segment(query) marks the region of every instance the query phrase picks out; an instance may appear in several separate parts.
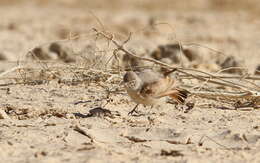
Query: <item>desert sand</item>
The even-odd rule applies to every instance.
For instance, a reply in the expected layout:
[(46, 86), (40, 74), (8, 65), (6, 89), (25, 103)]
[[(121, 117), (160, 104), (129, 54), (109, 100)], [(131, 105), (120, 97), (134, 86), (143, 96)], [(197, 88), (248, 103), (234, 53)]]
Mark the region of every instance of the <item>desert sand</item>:
[[(198, 0), (191, 1), (121, 1), (117, 0), (109, 1), (71, 1), (67, 0), (57, 1), (8, 1), (0, 0), (0, 154), (1, 162), (104, 162), (172, 162), (181, 163), (212, 162), (255, 163), (260, 162), (260, 121), (259, 98), (255, 99), (254, 104), (239, 108), (233, 106), (241, 102), (230, 98), (221, 99), (223, 91), (234, 92), (238, 89), (202, 82), (192, 78), (183, 79), (182, 74), (175, 73), (172, 77), (179, 76), (180, 86), (187, 89), (191, 92), (206, 91), (215, 91), (219, 93), (220, 97), (213, 98), (191, 95), (187, 98), (187, 103), (194, 104), (194, 108), (187, 105), (180, 105), (168, 100), (160, 105), (152, 108), (140, 105), (138, 110), (141, 114), (129, 116), (128, 112), (135, 106), (134, 102), (130, 99), (121, 83), (125, 68), (130, 63), (124, 64), (123, 52), (119, 52), (116, 59), (113, 54), (116, 47), (112, 42), (97, 34), (92, 28), (103, 31), (121, 44), (132, 34), (129, 40), (124, 44), (124, 48), (139, 56), (156, 59), (174, 66), (184, 67), (203, 71), (210, 73), (215, 73), (230, 66), (242, 68), (237, 71), (218, 72), (218, 75), (239, 76), (239, 80), (225, 79), (231, 81), (238, 82), (242, 85), (251, 85), (253, 91), (260, 93), (259, 77), (257, 67), (260, 63), (259, 44), (260, 37), (259, 32), (260, 24), (258, 11), (254, 5), (259, 5), (259, 1), (250, 1), (246, 4), (242, 1), (234, 2)], [(158, 47), (178, 43), (190, 50), (195, 59), (179, 58), (178, 62), (169, 56), (161, 57), (154, 53)], [(143, 63), (140, 59), (137, 64), (153, 66), (157, 65), (150, 62)], [(235, 61), (227, 60), (225, 65), (221, 58), (234, 57)], [(255, 80), (245, 78), (249, 76), (255, 76)], [(125, 58), (128, 62), (131, 58)]]

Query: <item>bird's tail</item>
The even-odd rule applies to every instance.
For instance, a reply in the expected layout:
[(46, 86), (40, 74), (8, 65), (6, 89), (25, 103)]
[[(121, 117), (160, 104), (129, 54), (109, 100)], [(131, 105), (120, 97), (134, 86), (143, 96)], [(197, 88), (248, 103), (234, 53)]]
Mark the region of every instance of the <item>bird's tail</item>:
[(173, 92), (170, 94), (168, 96), (175, 100), (180, 104), (183, 104), (190, 93), (190, 92), (184, 89), (178, 89), (180, 88), (176, 89), (175, 88), (174, 92)]

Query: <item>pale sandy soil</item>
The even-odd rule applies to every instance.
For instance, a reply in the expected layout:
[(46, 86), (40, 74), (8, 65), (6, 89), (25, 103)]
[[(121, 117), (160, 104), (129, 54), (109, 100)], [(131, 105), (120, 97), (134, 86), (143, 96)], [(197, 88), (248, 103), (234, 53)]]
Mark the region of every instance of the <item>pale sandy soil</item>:
[[(252, 74), (260, 63), (259, 45), (260, 35), (259, 31), (260, 23), (259, 19), (247, 11), (223, 10), (216, 8), (208, 1), (198, 0), (191, 3), (178, 4), (174, 5), (167, 1), (160, 3), (143, 1), (124, 2), (120, 1), (112, 1), (110, 5), (99, 0), (95, 3), (87, 2), (81, 4), (63, 0), (58, 3), (50, 4), (44, 0), (37, 3), (25, 3), (19, 4), (14, 1), (10, 4), (3, 1), (0, 7), (0, 110), (0, 162), (160, 162), (214, 162), (255, 163), (260, 162), (260, 111), (251, 107), (236, 110), (230, 109), (217, 109), (216, 105), (221, 106), (226, 104), (213, 100), (191, 97), (187, 100), (196, 104), (192, 110), (186, 110), (185, 106), (176, 106), (170, 103), (166, 103), (152, 108), (140, 106), (139, 111), (143, 112), (143, 116), (128, 116), (127, 114), (135, 105), (128, 96), (120, 83), (124, 72), (118, 74), (115, 68), (112, 72), (110, 64), (107, 68), (103, 67), (112, 54), (112, 45), (108, 45), (106, 39), (96, 41), (92, 28), (105, 29), (115, 34), (115, 38), (121, 41), (126, 39), (129, 32), (133, 32), (131, 39), (125, 46), (138, 54), (149, 55), (159, 45), (180, 42), (184, 44), (195, 43), (215, 49), (229, 55), (235, 56), (241, 66), (247, 69), (247, 73)], [(201, 55), (199, 63), (204, 71), (215, 71), (219, 68), (205, 68), (205, 64), (213, 64), (219, 55), (205, 48), (191, 47)], [(31, 60), (27, 51), (39, 46), (43, 51), (40, 56), (47, 56), (47, 61)], [(49, 47), (54, 41), (58, 41), (68, 55), (67, 57), (58, 57), (55, 53), (50, 51)], [(93, 109), (101, 107), (110, 110), (104, 115), (90, 114)], [(19, 61), (22, 68), (3, 75), (3, 73), (17, 66)], [(79, 35), (82, 37), (73, 41), (65, 40)], [(93, 56), (93, 51), (106, 51), (97, 53), (103, 56)], [(158, 25), (152, 30), (152, 20)], [(113, 92), (108, 94), (108, 90)]]

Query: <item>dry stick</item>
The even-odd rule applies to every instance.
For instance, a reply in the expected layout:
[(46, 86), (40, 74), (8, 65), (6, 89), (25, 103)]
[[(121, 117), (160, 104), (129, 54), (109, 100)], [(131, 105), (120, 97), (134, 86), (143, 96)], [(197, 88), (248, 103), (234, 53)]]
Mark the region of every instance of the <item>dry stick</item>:
[(233, 148), (230, 148), (222, 144), (221, 144), (213, 139), (206, 135), (204, 136), (216, 144), (222, 147), (227, 150), (231, 150)]
[[(199, 75), (195, 75), (203, 78), (215, 78), (230, 79), (241, 79), (241, 76), (237, 75), (230, 76), (222, 75), (215, 75), (211, 77), (212, 76)], [(244, 78), (244, 79), (255, 80), (260, 80), (260, 77), (256, 76), (247, 76), (245, 77)], [(189, 79), (192, 78), (188, 76), (190, 75), (179, 75), (179, 77)]]
[(248, 83), (249, 83), (255, 87), (259, 92), (260, 90), (260, 86), (259, 86), (253, 82), (251, 81), (249, 81), (243, 78), (243, 80), (247, 82)]
[(93, 136), (87, 133), (85, 129), (84, 129), (78, 125), (77, 124), (74, 128), (74, 130), (83, 135), (87, 137), (93, 142), (94, 140)]
[[(220, 78), (217, 76), (212, 75), (213, 76), (209, 76), (206, 78), (188, 73), (184, 71), (178, 70), (181, 69), (188, 70), (192, 70), (198, 72), (199, 70), (188, 69), (184, 68), (178, 68), (177, 71), (187, 75), (188, 76), (190, 76), (199, 80), (206, 81), (210, 83), (221, 85), (234, 88), (238, 89), (242, 89), (243, 90), (246, 92), (256, 93), (255, 89), (246, 87), (246, 86), (239, 84), (229, 81), (224, 80), (221, 78)], [(211, 80), (210, 79), (214, 78), (222, 81), (224, 82), (220, 82)], [(205, 74), (210, 75), (210, 74), (207, 73), (200, 71)]]
[[(224, 80), (213, 75), (212, 74), (197, 70), (193, 69), (185, 68), (180, 68), (174, 67), (168, 64), (161, 62), (160, 61), (149, 58), (141, 57), (136, 55), (129, 51), (125, 49), (123, 45), (121, 45), (111, 37), (106, 34), (103, 32), (96, 30), (98, 29), (93, 28), (97, 35), (101, 35), (112, 42), (117, 48), (117, 50), (120, 50), (126, 53), (127, 54), (132, 56), (138, 59), (144, 60), (147, 61), (152, 62), (161, 66), (172, 68), (179, 72), (193, 77), (199, 80), (206, 81), (208, 80), (203, 78), (202, 78), (187, 72), (181, 71), (183, 70), (187, 70), (199, 72), (205, 74), (209, 76), (214, 76), (215, 78), (224, 82), (227, 82), (225, 83), (209, 80), (208, 82), (221, 85), (230, 87), (234, 88), (241, 89), (247, 92), (251, 92), (253, 90), (250, 90), (246, 87), (242, 85), (229, 81)], [(228, 83), (230, 84), (227, 84)]]
[(188, 43), (184, 44), (186, 43), (182, 44), (185, 46), (195, 46), (205, 48), (211, 51), (213, 51), (217, 53), (218, 54), (220, 54), (226, 56), (226, 54), (222, 52), (209, 47), (205, 46), (195, 43)]
[[(245, 69), (247, 68), (239, 67), (230, 67), (228, 68), (222, 69), (218, 71), (215, 73), (214, 72), (214, 76), (224, 71), (234, 69)], [(243, 81), (243, 80), (249, 83), (255, 87), (255, 88), (260, 90), (260, 87), (255, 84), (255, 83), (245, 80), (246, 75), (243, 75), (242, 77), (241, 75), (239, 79)], [(208, 80), (210, 80), (214, 77), (212, 76), (210, 76), (206, 82), (208, 82)], [(253, 90), (255, 89), (251, 87), (251, 90)], [(244, 85), (239, 85), (242, 86)], [(244, 87), (247, 88), (249, 87)]]
[(180, 63), (182, 67), (184, 65), (183, 60), (184, 55), (185, 57), (183, 47), (180, 41), (178, 41), (178, 44), (180, 48), (181, 53), (179, 53), (179, 57), (181, 62)]
[[(256, 89), (260, 90), (260, 87), (254, 83), (245, 79), (246, 76), (248, 76), (248, 74), (244, 75), (242, 75), (239, 79), (248, 83), (255, 87)], [(219, 71), (216, 73), (214, 74), (219, 74), (221, 72), (228, 70), (237, 69), (241, 69), (242, 71), (242, 69), (246, 70), (246, 68), (242, 67), (229, 67), (224, 69), (223, 69)]]
[(6, 71), (0, 74), (0, 78), (8, 74), (9, 73), (10, 73), (17, 70), (21, 69), (22, 68), (19, 64), (19, 66), (14, 67), (9, 70)]
[[(229, 81), (225, 80), (214, 75), (213, 74), (202, 71), (189, 68), (179, 68), (177, 69), (188, 70), (198, 72), (209, 76), (210, 78), (214, 77), (219, 80), (225, 82), (225, 86), (227, 86), (235, 88), (241, 89), (245, 91), (250, 92), (254, 89), (251, 88), (251, 91), (249, 89), (249, 88), (243, 85)], [(197, 76), (194, 75), (183, 71), (178, 70), (178, 71), (183, 73), (194, 77), (195, 78), (199, 79)], [(209, 81), (207, 82), (212, 82), (212, 83), (216, 81), (207, 80)], [(205, 81), (207, 79), (200, 79), (201, 80)], [(229, 85), (230, 83), (232, 85)], [(227, 84), (228, 82), (229, 84)], [(220, 85), (222, 85), (221, 83)]]
[[(257, 85), (251, 81), (247, 81), (250, 80), (252, 80), (257, 81), (255, 80), (260, 80), (260, 77), (254, 76), (243, 76), (245, 77), (239, 76), (233, 76), (217, 75), (216, 74), (213, 76), (197, 75), (196, 76), (209, 79), (209, 80), (212, 79), (222, 78), (223, 79), (238, 79), (243, 80), (249, 83), (255, 87), (256, 88), (260, 90), (260, 86)], [(185, 79), (191, 79), (193, 78), (188, 75), (180, 75), (180, 78)], [(249, 80), (246, 80), (247, 79)]]
[(176, 70), (182, 73), (197, 79), (202, 81), (206, 81), (214, 84), (221, 85), (234, 88), (239, 89), (241, 89), (241, 87), (235, 85), (231, 85), (226, 83), (210, 80), (209, 80), (205, 78), (194, 75), (190, 73), (184, 72), (186, 71)]
[(227, 67), (229, 68), (225, 68), (218, 71), (217, 74), (222, 72), (225, 71), (237, 69), (242, 70), (246, 70), (248, 68), (242, 67)]
[[(198, 77), (208, 79), (214, 79), (218, 78), (227, 79), (241, 79), (241, 76), (231, 76), (219, 75), (215, 75), (211, 77), (212, 76), (199, 75), (195, 75)], [(260, 86), (257, 85), (251, 81), (247, 81), (250, 80), (254, 80), (252, 81), (260, 80), (260, 77), (254, 76), (247, 76), (243, 78), (245, 79), (249, 79), (245, 81), (251, 84), (256, 88), (259, 90), (260, 90)], [(195, 78), (190, 76), (190, 75), (180, 75), (178, 76), (182, 79), (192, 79)]]
[[(0, 87), (9, 86), (14, 85), (27, 84), (34, 84), (38, 81), (28, 81), (24, 82), (14, 82), (10, 83), (0, 84)], [(47, 80), (43, 80), (41, 81), (45, 81)]]
[(260, 98), (260, 93), (259, 95), (255, 94), (252, 95), (251, 93), (230, 93), (222, 92), (224, 93), (212, 92), (203, 92), (199, 91), (201, 92), (192, 92), (193, 95), (206, 98), (209, 97), (222, 97), (235, 99), (246, 98)]

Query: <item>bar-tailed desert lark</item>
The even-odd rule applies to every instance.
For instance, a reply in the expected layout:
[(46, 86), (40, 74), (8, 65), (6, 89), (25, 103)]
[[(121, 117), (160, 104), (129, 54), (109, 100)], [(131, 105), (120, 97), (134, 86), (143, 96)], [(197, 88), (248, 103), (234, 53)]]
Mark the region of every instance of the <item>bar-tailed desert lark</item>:
[(158, 104), (159, 100), (160, 102), (163, 96), (164, 97), (168, 96), (175, 100), (177, 102), (181, 104), (183, 104), (189, 93), (187, 90), (178, 88), (176, 87), (176, 83), (175, 79), (172, 78), (167, 75), (174, 71), (175, 70), (173, 70), (163, 74), (158, 73), (151, 70), (146, 70), (139, 72), (127, 71), (123, 78), (124, 85), (128, 94), (131, 98), (133, 101), (137, 103), (133, 110), (128, 113), (129, 114), (136, 112), (136, 108), (137, 108), (139, 104), (148, 105), (152, 106)]

